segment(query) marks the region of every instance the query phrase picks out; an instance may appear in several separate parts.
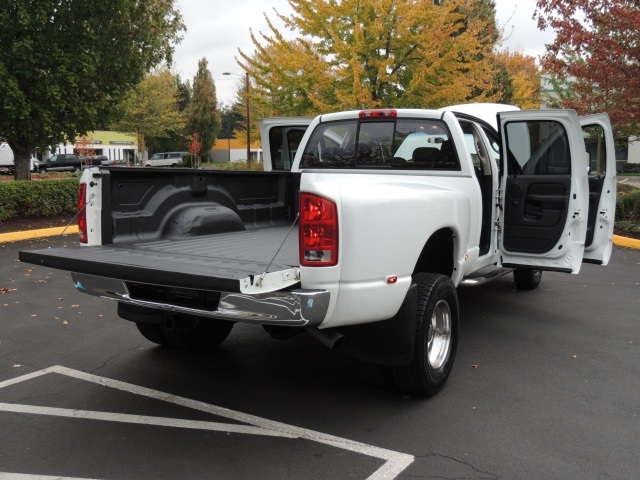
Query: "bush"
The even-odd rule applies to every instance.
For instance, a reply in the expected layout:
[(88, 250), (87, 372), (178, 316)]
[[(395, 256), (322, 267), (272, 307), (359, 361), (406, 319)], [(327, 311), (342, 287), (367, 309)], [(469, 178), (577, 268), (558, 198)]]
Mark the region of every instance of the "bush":
[(622, 173), (640, 173), (640, 163), (627, 163), (622, 166)]
[(636, 223), (640, 223), (640, 189), (635, 189), (624, 192), (624, 191), (618, 193), (616, 209), (616, 219), (619, 221), (635, 221)]
[(34, 181), (16, 181), (0, 182), (0, 222), (15, 217), (48, 217), (66, 213), (77, 213), (78, 178), (74, 178)]
[(183, 154), (181, 158), (180, 166), (186, 168), (195, 168), (195, 166), (197, 162), (197, 156), (190, 154)]
[(238, 171), (248, 171), (246, 170), (255, 171), (263, 171), (264, 167), (262, 162), (252, 161), (248, 167), (246, 161), (236, 161), (234, 162), (227, 162), (221, 165), (221, 169), (225, 170)]

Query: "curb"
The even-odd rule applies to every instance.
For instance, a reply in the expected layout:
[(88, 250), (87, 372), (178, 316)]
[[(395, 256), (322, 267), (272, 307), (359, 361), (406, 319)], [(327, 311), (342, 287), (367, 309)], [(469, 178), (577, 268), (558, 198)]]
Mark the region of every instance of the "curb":
[(9, 233), (0, 234), (0, 243), (14, 242), (24, 240), (40, 238), (61, 235), (75, 234), (80, 233), (76, 224), (68, 227), (56, 227), (34, 230)]
[(634, 249), (640, 250), (640, 240), (621, 236), (617, 235), (613, 235), (613, 243), (618, 246)]

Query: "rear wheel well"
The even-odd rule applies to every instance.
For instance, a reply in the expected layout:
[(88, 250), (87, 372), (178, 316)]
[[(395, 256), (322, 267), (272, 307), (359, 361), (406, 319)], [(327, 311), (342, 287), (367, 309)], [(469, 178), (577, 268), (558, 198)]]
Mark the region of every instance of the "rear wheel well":
[(444, 228), (433, 233), (423, 248), (415, 267), (413, 273), (425, 272), (432, 273), (437, 273), (452, 277), (454, 268), (454, 234), (452, 230), (448, 228)]

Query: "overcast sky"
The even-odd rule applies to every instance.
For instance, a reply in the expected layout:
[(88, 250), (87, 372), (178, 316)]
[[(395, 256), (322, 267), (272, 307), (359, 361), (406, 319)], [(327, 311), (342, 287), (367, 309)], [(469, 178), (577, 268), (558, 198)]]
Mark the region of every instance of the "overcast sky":
[[(175, 70), (185, 79), (192, 79), (196, 72), (198, 61), (205, 56), (216, 85), (218, 100), (226, 104), (232, 103), (237, 85), (240, 80), (238, 76), (222, 76), (225, 71), (240, 74), (244, 73), (235, 60), (239, 48), (248, 53), (252, 53), (253, 45), (250, 38), (250, 28), (256, 33), (269, 30), (264, 17), (265, 13), (276, 25), (280, 25), (273, 11), (274, 8), (284, 15), (291, 11), (286, 0), (272, 0), (268, 2), (255, 0), (233, 0), (228, 3), (214, 3), (209, 0), (178, 0), (178, 5), (183, 15), (187, 30), (181, 43), (177, 46), (174, 59)], [(504, 27), (507, 38), (503, 46), (512, 50), (519, 50), (536, 57), (544, 53), (544, 44), (553, 41), (553, 33), (539, 31), (532, 17), (535, 9), (536, 0), (495, 0), (499, 26)]]

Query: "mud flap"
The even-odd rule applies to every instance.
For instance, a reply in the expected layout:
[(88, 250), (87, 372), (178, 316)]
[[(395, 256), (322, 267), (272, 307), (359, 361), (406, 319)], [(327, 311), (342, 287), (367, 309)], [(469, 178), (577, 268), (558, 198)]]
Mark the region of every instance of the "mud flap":
[(417, 310), (417, 286), (414, 282), (410, 288), (401, 307), (396, 315), (390, 319), (378, 322), (337, 328), (337, 332), (345, 337), (336, 350), (348, 356), (361, 360), (377, 364), (393, 366), (401, 366), (408, 365), (411, 361), (414, 346), (415, 330)]

